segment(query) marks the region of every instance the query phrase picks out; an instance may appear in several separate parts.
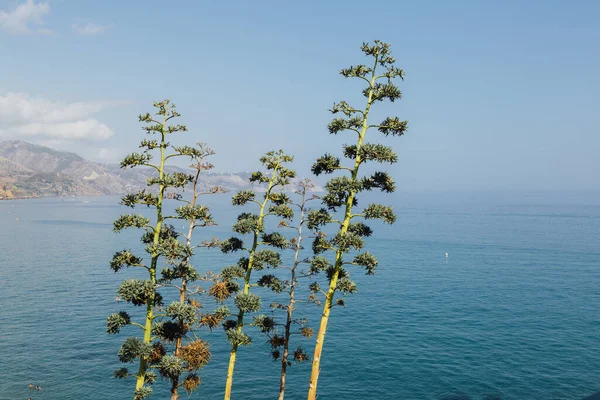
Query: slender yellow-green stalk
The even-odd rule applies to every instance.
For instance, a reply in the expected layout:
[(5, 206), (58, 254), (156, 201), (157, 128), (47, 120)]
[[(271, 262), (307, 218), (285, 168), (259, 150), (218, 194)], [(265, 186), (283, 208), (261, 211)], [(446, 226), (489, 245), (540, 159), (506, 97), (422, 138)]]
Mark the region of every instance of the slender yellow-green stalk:
[[(262, 201), (255, 200), (256, 194), (249, 190), (242, 191), (233, 196), (232, 205), (244, 205), (251, 202), (259, 206), (258, 214), (244, 213), (240, 214), (232, 230), (241, 235), (252, 234), (252, 246), (245, 248), (241, 239), (233, 237), (222, 242), (221, 247), (222, 251), (226, 253), (244, 250), (248, 252), (248, 257), (241, 257), (237, 265), (223, 268), (222, 274), (229, 295), (234, 292), (238, 292), (233, 300), (238, 311), (235, 319), (225, 321), (226, 334), (231, 344), (231, 349), (224, 396), (225, 400), (231, 399), (234, 373), (237, 355), (240, 345), (246, 346), (251, 343), (250, 337), (244, 332), (245, 320), (248, 313), (259, 311), (261, 306), (261, 298), (250, 292), (253, 286), (270, 286), (276, 283), (276, 278), (272, 275), (263, 275), (256, 285), (251, 282), (253, 270), (262, 270), (266, 264), (274, 268), (280, 266), (280, 258), (278, 253), (273, 250), (258, 250), (259, 246), (266, 245), (282, 249), (288, 245), (287, 241), (284, 236), (277, 232), (265, 233), (265, 218), (270, 215), (280, 216), (284, 218), (290, 218), (293, 213), (287, 206), (288, 198), (281, 193), (275, 193), (274, 189), (279, 186), (284, 187), (295, 175), (294, 171), (283, 166), (283, 164), (292, 161), (292, 157), (285, 155), (281, 150), (277, 152), (270, 152), (261, 158), (261, 163), (270, 173), (254, 172), (249, 180), (253, 183), (266, 184), (266, 192)], [(236, 279), (242, 280), (242, 288), (237, 284)]]
[[(160, 161), (158, 169), (159, 185), (158, 195), (156, 203), (156, 221), (153, 238), (154, 249), (151, 254), (151, 264), (148, 270), (149, 274), (149, 280), (152, 286), (156, 286), (157, 281), (156, 276), (156, 272), (159, 254), (156, 249), (158, 245), (163, 222), (163, 216), (162, 211), (165, 186), (163, 182), (164, 174), (166, 140), (165, 142), (167, 117), (166, 112), (160, 125)], [(147, 299), (143, 342), (147, 344), (151, 343), (152, 324), (154, 319), (154, 307), (156, 292), (152, 290)], [(141, 357), (139, 367), (138, 373), (136, 377), (136, 391), (140, 389), (144, 386), (146, 379), (146, 373), (148, 366), (148, 361), (146, 357)]]
[[(374, 57), (372, 67), (360, 64), (341, 71), (342, 76), (362, 79), (368, 86), (362, 91), (367, 100), (363, 110), (353, 108), (343, 101), (334, 105), (332, 113), (343, 113), (346, 118), (335, 118), (329, 125), (329, 130), (332, 135), (344, 131), (351, 131), (357, 135), (355, 145), (344, 145), (344, 156), (355, 162), (351, 167), (340, 166), (340, 159), (328, 154), (318, 159), (312, 169), (316, 175), (338, 171), (349, 173), (345, 176), (332, 178), (326, 185), (327, 194), (323, 198), (324, 208), (309, 215), (309, 228), (316, 229), (330, 223), (336, 223), (340, 227), (334, 238), (328, 240), (324, 234), (318, 234), (312, 249), (318, 254), (331, 250), (336, 254), (332, 265), (323, 257), (317, 255), (313, 261), (313, 269), (328, 271), (329, 283), (326, 293), (321, 291), (317, 283), (312, 288), (315, 293), (324, 293), (325, 297), (319, 330), (316, 339), (308, 395), (309, 400), (316, 400), (318, 379), (320, 373), (322, 353), (331, 311), (336, 304), (344, 304), (342, 299), (334, 302), (336, 292), (352, 293), (356, 291), (356, 284), (350, 280), (345, 265), (358, 265), (366, 268), (368, 274), (373, 273), (378, 261), (371, 253), (366, 252), (358, 254), (351, 263), (344, 260), (344, 255), (352, 249), (359, 250), (364, 246), (363, 238), (369, 236), (373, 231), (363, 223), (352, 223), (353, 218), (380, 219), (391, 224), (396, 220), (391, 208), (376, 204), (369, 205), (360, 213), (354, 213), (357, 194), (366, 190), (379, 189), (386, 192), (392, 192), (396, 185), (386, 172), (377, 172), (368, 177), (359, 177), (360, 166), (367, 161), (394, 163), (398, 158), (390, 147), (364, 142), (369, 128), (376, 128), (385, 135), (401, 136), (407, 127), (406, 121), (400, 121), (397, 117), (387, 118), (380, 124), (369, 125), (369, 114), (374, 103), (385, 99), (393, 101), (401, 97), (400, 90), (390, 81), (394, 78), (403, 76), (403, 72), (392, 65), (396, 62), (391, 55), (388, 44), (375, 40), (374, 45), (364, 44), (361, 48), (365, 55)], [(339, 207), (343, 210), (343, 218), (335, 221), (331, 212), (335, 213)], [(385, 72), (377, 76), (377, 67), (385, 68)], [(381, 79), (386, 79), (386, 83), (376, 82)]]
[[(253, 230), (253, 241), (252, 246), (249, 251), (248, 264), (246, 273), (244, 279), (243, 294), (248, 294), (250, 290), (250, 282), (254, 258), (257, 249), (260, 236), (262, 230), (260, 227), (264, 226), (265, 208), (269, 200), (269, 195), (274, 185), (277, 174), (278, 166), (273, 171), (273, 172), (268, 182), (267, 193), (264, 200), (260, 205), (257, 228)], [(229, 400), (231, 397), (231, 392), (232, 388), (234, 371), (239, 343), (237, 342), (233, 342), (231, 347), (230, 358), (228, 366), (227, 376), (224, 399)], [(237, 316), (237, 325), (235, 329), (239, 332), (241, 332), (244, 325), (244, 319), (245, 311), (240, 309)]]
[[(182, 189), (194, 178), (181, 172), (169, 173), (165, 171), (166, 162), (170, 157), (185, 156), (193, 156), (197, 153), (190, 147), (173, 147), (167, 141), (167, 136), (177, 132), (183, 132), (187, 130), (185, 126), (167, 124), (170, 120), (180, 116), (175, 107), (168, 99), (154, 104), (157, 109), (156, 115), (160, 117), (155, 119), (148, 113), (140, 116), (139, 120), (147, 125), (142, 128), (150, 135), (156, 135), (159, 139), (143, 139), (140, 146), (144, 150), (140, 153), (133, 153), (124, 158), (121, 164), (122, 168), (143, 166), (151, 168), (154, 172), (147, 180), (148, 186), (155, 188), (149, 191), (143, 190), (125, 195), (120, 203), (133, 208), (138, 205), (143, 205), (154, 209), (156, 221), (151, 226), (150, 219), (140, 214), (123, 214), (114, 223), (114, 230), (118, 232), (127, 228), (138, 228), (146, 230), (141, 239), (146, 246), (145, 251), (150, 255), (150, 262), (146, 264), (129, 250), (116, 252), (110, 264), (111, 268), (116, 272), (126, 267), (137, 267), (145, 269), (148, 274), (148, 279), (131, 279), (123, 281), (118, 290), (119, 298), (136, 306), (145, 306), (145, 317), (143, 323), (132, 322), (129, 314), (123, 310), (107, 317), (107, 332), (111, 334), (119, 333), (124, 326), (131, 325), (141, 328), (143, 332), (142, 338), (130, 337), (125, 340), (119, 352), (120, 362), (129, 363), (139, 360), (138, 372), (133, 374), (136, 378), (134, 400), (141, 400), (150, 396), (152, 389), (147, 385), (155, 382), (157, 375), (151, 368), (160, 370), (161, 374), (167, 372), (163, 364), (164, 346), (158, 341), (151, 343), (155, 339), (164, 340), (161, 330), (164, 326), (156, 323), (155, 307), (162, 305), (162, 297), (158, 291), (161, 284), (157, 278), (157, 270), (161, 256), (171, 261), (182, 260), (191, 255), (191, 249), (177, 240), (177, 234), (171, 226), (165, 224), (166, 218), (174, 218), (162, 215), (167, 188)], [(127, 368), (122, 368), (114, 372), (116, 378), (125, 378), (130, 375)], [(160, 158), (156, 164), (152, 164), (153, 152), (157, 152)], [(178, 311), (172, 309), (168, 313), (174, 315)], [(169, 147), (172, 151), (166, 154)]]

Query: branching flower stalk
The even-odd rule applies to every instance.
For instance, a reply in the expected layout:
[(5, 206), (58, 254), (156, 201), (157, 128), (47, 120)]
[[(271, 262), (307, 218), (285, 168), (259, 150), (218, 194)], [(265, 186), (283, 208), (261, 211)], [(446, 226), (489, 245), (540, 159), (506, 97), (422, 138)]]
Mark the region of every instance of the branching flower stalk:
[[(139, 205), (154, 209), (155, 222), (151, 224), (149, 218), (139, 214), (123, 214), (114, 223), (114, 229), (117, 233), (126, 228), (136, 228), (145, 230), (140, 240), (146, 245), (145, 251), (150, 255), (149, 264), (129, 250), (116, 252), (110, 264), (111, 268), (116, 272), (126, 267), (137, 267), (147, 271), (147, 279), (131, 279), (123, 281), (118, 290), (118, 294), (121, 299), (136, 306), (145, 307), (145, 317), (143, 323), (133, 322), (131, 316), (124, 311), (110, 315), (107, 319), (107, 333), (112, 334), (119, 333), (122, 328), (129, 325), (137, 326), (143, 333), (142, 338), (130, 337), (125, 340), (119, 352), (120, 362), (131, 363), (139, 360), (134, 399), (139, 400), (148, 398), (153, 390), (147, 385), (155, 382), (157, 375), (151, 368), (157, 368), (163, 375), (167, 367), (164, 348), (161, 343), (152, 340), (165, 338), (165, 323), (157, 324), (155, 320), (164, 316), (178, 317), (185, 310), (172, 304), (166, 307), (165, 314), (159, 315), (154, 311), (163, 305), (162, 297), (158, 290), (160, 283), (157, 278), (159, 259), (163, 258), (173, 265), (178, 260), (189, 259), (193, 252), (192, 248), (177, 239), (178, 234), (172, 226), (164, 223), (169, 218), (181, 218), (177, 216), (170, 217), (163, 215), (164, 202), (167, 197), (167, 189), (181, 190), (193, 180), (194, 176), (180, 172), (166, 173), (165, 168), (166, 161), (174, 157), (195, 157), (197, 150), (187, 146), (179, 147), (171, 146), (167, 139), (170, 134), (188, 131), (184, 125), (172, 125), (168, 122), (180, 116), (175, 107), (168, 99), (154, 104), (157, 110), (154, 117), (149, 113), (140, 116), (139, 120), (147, 125), (142, 128), (149, 134), (159, 139), (144, 139), (139, 147), (145, 149), (140, 153), (133, 153), (124, 158), (121, 164), (121, 168), (147, 167), (155, 172), (147, 180), (148, 186), (155, 189), (150, 191), (145, 190), (125, 195), (120, 203), (133, 208)], [(127, 367), (115, 371), (115, 378), (126, 378), (129, 374)], [(152, 163), (154, 153), (158, 153), (159, 159), (157, 163)]]
[[(179, 278), (179, 286), (176, 286), (179, 292), (179, 300), (177, 309), (185, 312), (175, 318), (178, 329), (170, 331), (175, 333), (175, 346), (172, 367), (167, 369), (166, 375), (171, 382), (171, 400), (179, 400), (179, 389), (182, 385), (188, 393), (196, 389), (201, 381), (196, 371), (210, 359), (210, 352), (205, 341), (197, 338), (184, 346), (183, 341), (186, 335), (198, 321), (196, 315), (201, 305), (196, 299), (192, 298), (199, 291), (187, 287), (192, 282), (198, 280), (198, 273), (190, 263), (191, 254), (187, 254), (183, 260), (177, 260), (172, 268), (163, 269), (161, 282), (170, 282)], [(201, 191), (199, 185), (199, 179), (202, 172), (214, 169), (213, 165), (204, 159), (216, 153), (204, 143), (198, 143), (195, 148), (189, 147), (181, 148), (189, 155), (193, 162), (190, 166), (193, 170), (191, 199), (187, 200), (178, 194), (170, 196), (185, 204), (176, 209), (177, 218), (188, 220), (188, 231), (184, 235), (186, 247), (191, 248), (218, 246), (218, 240), (204, 241), (199, 245), (194, 246), (192, 242), (193, 231), (198, 227), (206, 227), (216, 225), (208, 208), (197, 203), (199, 197), (203, 195), (225, 193), (224, 189), (218, 186), (212, 187), (205, 191)], [(190, 309), (194, 311), (192, 319), (185, 319)], [(185, 369), (189, 373), (181, 383), (181, 375)]]
[[(298, 271), (299, 264), (307, 263), (309, 259), (300, 259), (300, 253), (302, 249), (303, 231), (308, 210), (307, 202), (318, 198), (318, 196), (307, 194), (315, 187), (308, 178), (299, 183), (299, 189), (294, 193), (301, 198), (298, 202), (290, 201), (290, 205), (299, 210), (298, 224), (294, 226), (284, 219), (280, 222), (279, 227), (292, 229), (295, 233), (295, 237), (290, 240), (288, 248), (294, 252), (292, 265), (282, 267), (290, 270), (290, 280), (279, 281), (281, 285), (272, 285), (271, 289), (277, 293), (283, 292), (287, 294), (286, 302), (273, 302), (271, 305), (273, 317), (262, 315), (256, 316), (254, 325), (259, 327), (269, 338), (272, 349), (271, 354), (274, 360), (281, 360), (281, 365), (279, 399), (284, 400), (287, 374), (287, 368), (292, 365), (290, 359), (299, 362), (308, 361), (308, 356), (300, 345), (290, 356), (290, 339), (293, 334), (298, 334), (310, 338), (313, 334), (313, 330), (307, 326), (307, 319), (294, 317), (294, 312), (296, 308), (296, 290), (299, 283), (299, 279), (311, 277), (311, 271)], [(283, 323), (279, 322), (275, 314), (282, 310), (285, 314), (285, 319)], [(291, 329), (298, 326), (298, 329)]]
[[(332, 306), (345, 304), (342, 298), (334, 302), (335, 292), (352, 293), (358, 290), (345, 266), (362, 266), (368, 274), (373, 274), (378, 262), (377, 258), (369, 252), (360, 252), (364, 244), (364, 238), (372, 234), (371, 228), (361, 222), (353, 222), (356, 218), (379, 219), (391, 225), (396, 218), (391, 207), (378, 204), (370, 204), (357, 214), (354, 209), (358, 204), (356, 196), (361, 192), (376, 189), (387, 193), (395, 191), (395, 182), (386, 172), (376, 172), (369, 176), (359, 177), (359, 169), (365, 162), (395, 163), (398, 157), (390, 147), (365, 141), (367, 133), (373, 127), (385, 136), (402, 136), (407, 128), (407, 122), (395, 117), (388, 117), (380, 123), (372, 125), (367, 121), (373, 104), (387, 100), (393, 102), (401, 98), (401, 90), (392, 82), (396, 78), (403, 78), (403, 71), (395, 67), (389, 44), (377, 41), (372, 44), (365, 43), (360, 47), (364, 54), (372, 58), (372, 66), (362, 65), (352, 66), (339, 72), (346, 78), (356, 78), (365, 82), (366, 86), (362, 92), (367, 100), (364, 109), (356, 109), (344, 101), (335, 104), (330, 111), (334, 114), (342, 113), (343, 117), (335, 117), (328, 126), (330, 134), (337, 134), (343, 131), (355, 132), (356, 144), (344, 145), (343, 151), (344, 157), (351, 160), (351, 165), (342, 167), (340, 158), (327, 154), (319, 158), (312, 167), (312, 172), (316, 175), (342, 172), (341, 176), (331, 177), (325, 188), (327, 193), (323, 198), (323, 208), (309, 213), (307, 226), (318, 233), (312, 245), (315, 256), (312, 261), (312, 270), (326, 272), (329, 283), (327, 290), (322, 291), (316, 281), (310, 288), (316, 293), (322, 292), (325, 296), (321, 320), (315, 346), (308, 396), (308, 400), (315, 400), (317, 396), (317, 385), (324, 342)], [(329, 224), (336, 224), (338, 231), (331, 239), (320, 229)], [(333, 264), (320, 254), (331, 251), (335, 254)], [(358, 252), (351, 261), (344, 260), (344, 255), (351, 251)], [(343, 210), (342, 219), (335, 220), (334, 215), (339, 208)]]
[[(277, 304), (277, 308), (283, 309), (286, 314), (286, 320), (284, 326), (284, 336), (282, 342), (278, 336), (272, 337), (270, 341), (274, 351), (274, 356), (279, 354), (279, 347), (283, 341), (283, 351), (281, 353), (281, 372), (280, 379), (279, 400), (284, 400), (287, 372), (287, 367), (291, 365), (289, 352), (290, 340), (292, 333), (292, 324), (300, 324), (299, 333), (306, 337), (311, 337), (313, 333), (312, 329), (308, 328), (304, 319), (294, 319), (293, 312), (295, 311), (296, 295), (296, 289), (298, 284), (299, 274), (298, 267), (304, 260), (300, 258), (300, 252), (302, 248), (303, 234), (303, 227), (306, 221), (306, 215), (308, 210), (307, 203), (311, 200), (319, 198), (314, 194), (307, 197), (307, 191), (311, 191), (315, 186), (307, 179), (300, 183), (300, 187), (295, 193), (301, 197), (299, 203), (292, 203), (299, 210), (298, 225), (294, 227), (289, 226), (296, 231), (296, 238), (289, 244), (294, 252), (293, 264), (290, 269), (290, 279), (287, 285), (289, 297), (287, 304)], [(308, 358), (302, 347), (298, 347), (293, 355), (293, 359), (298, 362), (306, 361)], [(287, 226), (286, 222), (282, 220), (282, 225)]]
[[(240, 258), (238, 264), (224, 268), (222, 272), (223, 282), (220, 283), (225, 293), (223, 297), (227, 297), (236, 292), (234, 303), (238, 310), (236, 318), (225, 321), (224, 326), (231, 348), (224, 399), (229, 400), (231, 396), (234, 371), (239, 345), (246, 346), (251, 343), (251, 339), (243, 330), (246, 315), (260, 310), (261, 304), (260, 297), (251, 292), (251, 282), (253, 270), (262, 270), (266, 265), (275, 268), (281, 264), (279, 253), (271, 249), (259, 250), (259, 246), (265, 245), (280, 249), (286, 248), (288, 243), (285, 237), (278, 232), (266, 233), (265, 228), (265, 218), (271, 215), (289, 219), (293, 217), (293, 212), (287, 204), (290, 200), (282, 193), (275, 192), (278, 187), (284, 187), (295, 175), (294, 171), (284, 166), (294, 159), (280, 151), (271, 151), (261, 158), (261, 162), (268, 172), (255, 172), (251, 175), (250, 183), (266, 185), (263, 201), (256, 200), (256, 194), (250, 190), (244, 190), (234, 195), (232, 199), (232, 204), (238, 206), (254, 203), (259, 207), (258, 214), (246, 213), (239, 214), (237, 221), (233, 227), (233, 231), (241, 235), (252, 234), (252, 244), (248, 247), (244, 247), (243, 241), (237, 237), (232, 237), (222, 242), (221, 249), (224, 253), (236, 252), (241, 250), (247, 252), (249, 256)], [(271, 287), (278, 287), (282, 284), (274, 275), (264, 275), (256, 285)], [(219, 290), (219, 282), (211, 288), (214, 292)], [(235, 281), (241, 279), (242, 287)]]

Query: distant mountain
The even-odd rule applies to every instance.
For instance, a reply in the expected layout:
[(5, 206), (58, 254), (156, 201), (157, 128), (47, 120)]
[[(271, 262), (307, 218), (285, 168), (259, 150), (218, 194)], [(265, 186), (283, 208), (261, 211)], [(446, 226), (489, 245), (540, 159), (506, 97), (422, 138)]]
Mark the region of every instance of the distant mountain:
[[(73, 153), (60, 151), (22, 141), (15, 140), (0, 142), (0, 199), (43, 197), (48, 196), (73, 196), (84, 195), (89, 196), (100, 195), (121, 194), (146, 188), (146, 180), (153, 171), (149, 168), (122, 169), (117, 165), (96, 163), (88, 161)], [(221, 186), (228, 190), (233, 191), (251, 187), (248, 179), (250, 173), (206, 173), (201, 179), (201, 185), (205, 188)], [(177, 167), (168, 167), (169, 172), (179, 171), (190, 172)]]

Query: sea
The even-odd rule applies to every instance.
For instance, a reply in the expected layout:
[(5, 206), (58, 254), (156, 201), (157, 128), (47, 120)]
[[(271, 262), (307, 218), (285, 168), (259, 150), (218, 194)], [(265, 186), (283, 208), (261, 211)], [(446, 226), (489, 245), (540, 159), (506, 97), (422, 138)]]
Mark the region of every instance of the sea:
[[(365, 246), (381, 260), (376, 275), (369, 276), (359, 269), (350, 269), (359, 290), (333, 309), (325, 343), (318, 386), (319, 400), (405, 399), (410, 400), (520, 400), (581, 399), (600, 390), (600, 195), (596, 193), (505, 193), (400, 193), (380, 200), (394, 205), (399, 220), (393, 225), (373, 224), (374, 233)], [(112, 220), (127, 210), (116, 196), (27, 199), (0, 202), (0, 400), (131, 399), (135, 381), (113, 379), (113, 371), (121, 367), (117, 355), (122, 339), (139, 333), (130, 326), (117, 335), (106, 335), (106, 316), (123, 309), (139, 317), (141, 309), (114, 300), (121, 280), (143, 275), (133, 269), (114, 273), (108, 266), (114, 252), (125, 248), (140, 250), (139, 231), (113, 233)], [(254, 343), (240, 350), (234, 378), (233, 399), (258, 400), (277, 398), (280, 363), (270, 359), (270, 347), (261, 333), (249, 330)], [(211, 345), (212, 359), (202, 370), (200, 390), (190, 395), (183, 393), (181, 399), (219, 399), (223, 396), (229, 348), (221, 328), (197, 333)], [(228, 194), (205, 198), (219, 226), (197, 229), (196, 240), (227, 237), (238, 209), (231, 206)], [(306, 399), (311, 363), (293, 363), (289, 370), (286, 399)], [(236, 261), (214, 249), (198, 249), (193, 263), (200, 272), (215, 271)], [(317, 330), (320, 309), (312, 303), (301, 303), (296, 313)], [(167, 382), (158, 380), (151, 398), (168, 399)], [(311, 340), (293, 339), (312, 356)], [(300, 296), (307, 296), (307, 282), (299, 288)], [(37, 392), (28, 388), (30, 382), (43, 388)], [(263, 313), (269, 314), (268, 294)]]

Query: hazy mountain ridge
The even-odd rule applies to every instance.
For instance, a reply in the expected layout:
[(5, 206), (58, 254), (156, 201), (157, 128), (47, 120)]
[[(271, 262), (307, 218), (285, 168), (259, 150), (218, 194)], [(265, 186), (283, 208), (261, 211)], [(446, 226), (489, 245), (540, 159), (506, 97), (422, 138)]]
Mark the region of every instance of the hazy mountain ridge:
[[(50, 148), (21, 141), (14, 140), (0, 142), (0, 199), (27, 198), (51, 196), (86, 196), (120, 194), (147, 188), (146, 179), (154, 172), (149, 168), (120, 169), (119, 165), (98, 163), (86, 160), (74, 153), (58, 151)], [(241, 173), (207, 173), (201, 176), (201, 187), (207, 188), (220, 185), (230, 192), (253, 187), (248, 180), (250, 174), (246, 172)], [(179, 167), (169, 166), (168, 171), (190, 172)]]

